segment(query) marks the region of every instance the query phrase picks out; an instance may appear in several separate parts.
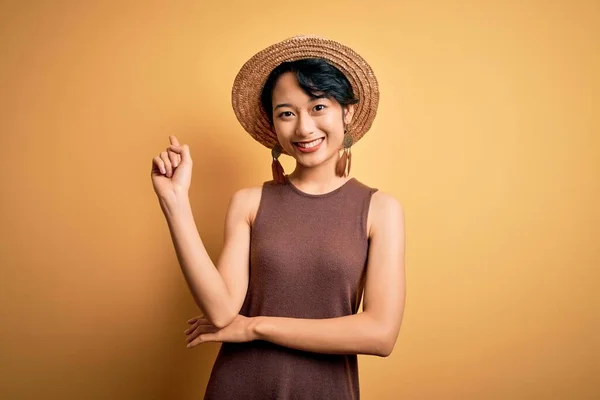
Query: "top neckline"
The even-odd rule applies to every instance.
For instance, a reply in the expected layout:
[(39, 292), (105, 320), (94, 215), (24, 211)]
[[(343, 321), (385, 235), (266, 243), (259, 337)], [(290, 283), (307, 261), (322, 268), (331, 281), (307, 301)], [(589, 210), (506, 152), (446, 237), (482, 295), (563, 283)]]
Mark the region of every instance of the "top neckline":
[(313, 194), (305, 192), (297, 188), (289, 179), (287, 175), (285, 175), (285, 182), (293, 191), (302, 196), (312, 198), (322, 198), (331, 196), (335, 194), (341, 190), (348, 185), (352, 181), (356, 180), (355, 176), (349, 179), (339, 187), (329, 192), (320, 194)]

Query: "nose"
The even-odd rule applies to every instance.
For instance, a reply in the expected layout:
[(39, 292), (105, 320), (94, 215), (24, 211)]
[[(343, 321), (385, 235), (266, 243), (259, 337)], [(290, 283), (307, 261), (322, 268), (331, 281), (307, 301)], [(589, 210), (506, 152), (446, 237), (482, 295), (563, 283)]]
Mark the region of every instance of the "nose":
[(305, 112), (300, 112), (297, 120), (296, 131), (296, 135), (300, 138), (306, 138), (315, 132), (315, 124), (313, 118), (309, 114)]

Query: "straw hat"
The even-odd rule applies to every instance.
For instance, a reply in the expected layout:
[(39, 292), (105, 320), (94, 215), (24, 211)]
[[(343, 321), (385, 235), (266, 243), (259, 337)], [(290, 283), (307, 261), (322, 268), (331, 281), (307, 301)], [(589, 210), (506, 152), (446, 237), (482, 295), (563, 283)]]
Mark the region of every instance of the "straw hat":
[(351, 84), (355, 95), (359, 99), (359, 103), (355, 105), (355, 112), (352, 120), (347, 128), (355, 144), (368, 131), (376, 115), (379, 99), (378, 83), (372, 70), (365, 60), (354, 51), (346, 46), (332, 40), (312, 35), (301, 35), (292, 37), (270, 46), (257, 53), (244, 64), (235, 79), (232, 90), (232, 106), (238, 120), (245, 130), (255, 139), (269, 149), (273, 148), (278, 142), (277, 136), (269, 121), (267, 115), (262, 108), (260, 98), (263, 87), (271, 71), (280, 64), (287, 61), (294, 61), (305, 58), (323, 58), (338, 68), (347, 78)]

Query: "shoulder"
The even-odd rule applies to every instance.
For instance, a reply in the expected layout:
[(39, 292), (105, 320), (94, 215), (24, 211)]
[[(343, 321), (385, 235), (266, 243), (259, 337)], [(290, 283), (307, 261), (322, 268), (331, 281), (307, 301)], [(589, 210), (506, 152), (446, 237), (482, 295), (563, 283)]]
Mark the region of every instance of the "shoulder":
[(403, 213), (403, 206), (396, 197), (386, 192), (378, 190), (372, 194), (371, 207), (375, 206), (379, 210), (385, 213)]
[(232, 196), (232, 204), (233, 202), (237, 203), (252, 202), (253, 200), (260, 199), (262, 188), (261, 186), (252, 186), (254, 187), (249, 187), (238, 189)]
[(231, 212), (237, 214), (243, 214), (251, 225), (255, 217), (260, 204), (263, 187), (261, 186), (255, 186), (238, 189), (232, 196), (229, 207)]
[(370, 236), (378, 231), (385, 230), (391, 225), (397, 225), (404, 226), (404, 208), (400, 201), (394, 196), (388, 193), (378, 190), (372, 196), (369, 208), (370, 232)]

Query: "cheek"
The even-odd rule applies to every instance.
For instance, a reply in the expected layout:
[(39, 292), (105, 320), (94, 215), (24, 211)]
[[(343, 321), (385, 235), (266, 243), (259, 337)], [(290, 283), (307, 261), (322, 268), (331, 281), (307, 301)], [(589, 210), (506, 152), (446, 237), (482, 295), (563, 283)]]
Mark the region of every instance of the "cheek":
[(341, 120), (339, 115), (332, 113), (325, 115), (319, 120), (319, 127), (324, 131), (331, 135), (343, 134), (343, 121)]
[(276, 120), (275, 120), (273, 124), (274, 129), (277, 134), (280, 135), (287, 135), (288, 133), (292, 128), (292, 124)]

